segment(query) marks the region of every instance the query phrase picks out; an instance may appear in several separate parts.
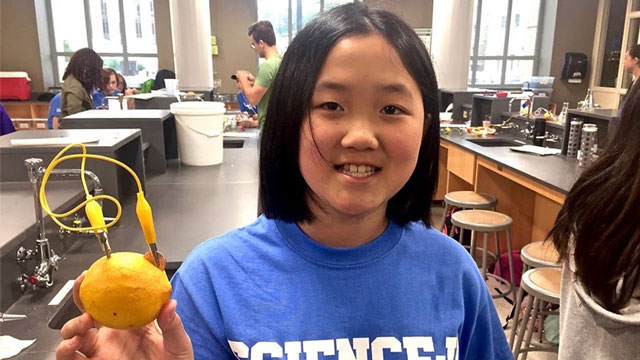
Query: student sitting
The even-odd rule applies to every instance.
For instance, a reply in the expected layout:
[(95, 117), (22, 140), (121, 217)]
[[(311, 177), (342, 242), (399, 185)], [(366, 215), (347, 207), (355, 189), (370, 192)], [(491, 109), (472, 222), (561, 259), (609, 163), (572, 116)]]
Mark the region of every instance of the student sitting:
[(108, 68), (103, 68), (102, 71), (102, 82), (99, 88), (92, 93), (93, 100), (93, 104), (95, 109), (106, 109), (109, 107), (106, 105), (105, 98), (108, 96), (116, 96), (120, 93), (117, 88), (118, 86), (118, 79), (115, 70)]
[(59, 129), (59, 120), (61, 112), (61, 93), (57, 93), (52, 99), (50, 103), (47, 120), (47, 129)]

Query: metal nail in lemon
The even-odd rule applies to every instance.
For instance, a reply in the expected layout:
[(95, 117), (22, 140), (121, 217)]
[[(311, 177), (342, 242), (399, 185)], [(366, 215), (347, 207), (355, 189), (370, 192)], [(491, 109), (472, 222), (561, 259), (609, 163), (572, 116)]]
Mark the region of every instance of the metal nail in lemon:
[[(40, 200), (43, 209), (58, 226), (71, 231), (93, 231), (98, 239), (105, 256), (93, 263), (86, 274), (80, 288), (80, 298), (87, 312), (97, 321), (107, 327), (118, 329), (131, 329), (141, 327), (153, 321), (158, 315), (162, 305), (169, 300), (171, 293), (171, 286), (164, 271), (165, 259), (156, 247), (156, 238), (151, 209), (143, 194), (141, 183), (134, 171), (126, 165), (112, 158), (86, 153), (86, 147), (80, 143), (69, 145), (59, 152), (49, 165), (43, 177), (40, 194)], [(93, 196), (89, 193), (84, 176), (85, 162), (87, 158), (111, 162), (124, 168), (133, 176), (138, 187), (136, 213), (141, 225), (145, 239), (151, 251), (144, 255), (130, 252), (111, 253), (108, 237), (108, 228), (112, 226), (120, 219), (122, 211), (120, 203), (110, 195)], [(47, 203), (45, 186), (52, 170), (60, 163), (72, 159), (81, 159), (81, 180), (87, 199), (71, 210), (63, 214), (53, 213)], [(79, 228), (62, 224), (58, 218), (69, 216), (84, 207), (91, 226)], [(106, 199), (113, 202), (117, 209), (116, 217), (110, 222), (106, 224), (99, 201)], [(72, 147), (81, 147), (83, 154), (62, 155)]]

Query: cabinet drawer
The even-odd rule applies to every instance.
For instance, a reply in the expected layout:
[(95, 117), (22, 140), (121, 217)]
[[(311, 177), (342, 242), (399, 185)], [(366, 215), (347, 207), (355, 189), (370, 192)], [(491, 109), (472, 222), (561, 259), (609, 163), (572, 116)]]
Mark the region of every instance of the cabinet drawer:
[(447, 170), (459, 177), (468, 183), (474, 186), (475, 178), (476, 156), (455, 146), (449, 146), (447, 160)]

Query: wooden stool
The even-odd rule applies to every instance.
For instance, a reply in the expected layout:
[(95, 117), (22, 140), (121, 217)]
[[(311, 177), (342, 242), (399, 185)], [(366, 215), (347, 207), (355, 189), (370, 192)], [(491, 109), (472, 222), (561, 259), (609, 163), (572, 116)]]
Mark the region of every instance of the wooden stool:
[[(523, 274), (521, 281), (521, 286), (531, 297), (530, 301), (528, 302), (520, 326), (516, 320), (512, 331), (511, 338), (517, 331), (517, 338), (512, 348), (513, 355), (516, 360), (520, 354), (524, 354), (524, 360), (526, 359), (528, 353), (534, 351), (541, 351), (557, 353), (558, 349), (555, 345), (539, 345), (531, 346), (531, 340), (535, 325), (536, 320), (540, 314), (548, 315), (551, 314), (558, 314), (558, 311), (544, 311), (540, 312), (540, 301), (559, 305), (560, 299), (562, 269), (558, 268), (541, 267), (529, 270)], [(542, 332), (543, 324), (541, 321), (539, 327), (539, 331)], [(517, 303), (521, 303), (522, 299), (520, 297)], [(524, 346), (521, 345), (524, 339)]]
[[(522, 248), (521, 253), (521, 258), (523, 262), (523, 274), (531, 268), (548, 267), (561, 267), (562, 263), (558, 262), (559, 255), (552, 242), (546, 241), (537, 241), (529, 244)], [(519, 318), (519, 311), (524, 294), (524, 290), (520, 286), (516, 299), (514, 319), (514, 328), (518, 326)], [(515, 332), (512, 328), (509, 341), (510, 346), (512, 346), (515, 338)], [(546, 305), (545, 301), (540, 301), (540, 311), (542, 311)], [(542, 342), (542, 331), (539, 334), (539, 341)], [(541, 315), (540, 320), (541, 324), (545, 319)]]
[[(510, 230), (513, 222), (509, 216), (494, 211), (482, 210), (464, 210), (453, 213), (452, 218), (453, 228), (457, 227), (475, 232), (483, 232), (482, 260), (481, 271), (484, 279), (491, 277), (504, 284), (508, 284), (509, 288), (505, 293), (492, 295), (493, 298), (502, 297), (506, 297), (513, 292), (515, 293), (515, 285), (512, 252), (511, 234)], [(508, 251), (508, 260), (510, 280), (508, 281), (502, 276), (501, 269), (500, 248), (498, 234), (501, 230), (505, 232)], [(497, 255), (491, 253), (491, 255), (498, 267), (498, 275), (488, 274), (487, 269), (488, 265), (487, 260), (488, 248), (488, 233), (494, 233), (495, 243)], [(475, 235), (471, 239), (470, 252), (472, 257), (475, 261), (476, 244)]]
[(456, 191), (447, 193), (444, 197), (445, 206), (442, 223), (441, 231), (444, 230), (446, 216), (449, 210), (454, 207), (458, 207), (464, 210), (469, 209), (495, 209), (497, 202), (496, 197), (490, 194), (471, 191)]

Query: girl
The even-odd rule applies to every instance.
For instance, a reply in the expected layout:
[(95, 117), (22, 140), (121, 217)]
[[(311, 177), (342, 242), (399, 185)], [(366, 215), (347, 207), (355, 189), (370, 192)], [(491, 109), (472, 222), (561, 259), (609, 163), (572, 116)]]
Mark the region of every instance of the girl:
[[(322, 359), (417, 359), (420, 354), (436, 359), (508, 359), (512, 357), (490, 296), (474, 261), (460, 245), (431, 227), (430, 206), (437, 178), (439, 139), (437, 84), (427, 50), (411, 28), (390, 12), (371, 9), (359, 2), (337, 7), (316, 17), (292, 40), (276, 77), (261, 140), (260, 163), (260, 189), (264, 214), (255, 223), (203, 243), (190, 254), (172, 280), (178, 315), (173, 315), (174, 301), (165, 306), (158, 319), (162, 334), (151, 324), (135, 338), (141, 344), (155, 343), (153, 349), (173, 358), (190, 357), (192, 348), (196, 359)], [(85, 347), (89, 357), (104, 349), (115, 349), (115, 342), (100, 342), (94, 346), (86, 345), (101, 335), (86, 335), (92, 319), (86, 314), (65, 325), (59, 356)], [(188, 336), (178, 334), (182, 329), (180, 318)]]
[(636, 79), (640, 76), (640, 44), (636, 44), (631, 47), (625, 54), (623, 61), (623, 65), (624, 69), (632, 74), (632, 80), (628, 88), (630, 91)]
[(119, 82), (115, 70), (111, 68), (103, 68), (102, 71), (102, 78), (100, 87), (92, 94), (94, 109), (100, 109), (107, 108), (107, 105), (105, 103), (105, 98), (108, 96), (114, 96), (119, 94), (120, 92), (118, 89)]
[(84, 48), (75, 52), (72, 56), (63, 76), (64, 81), (61, 93), (61, 117), (69, 115), (94, 108), (92, 100), (90, 96), (101, 84), (101, 71), (103, 63), (102, 59), (91, 49)]
[(583, 172), (569, 193), (550, 234), (565, 263), (563, 271), (560, 313), (560, 336), (559, 359), (637, 359), (640, 352), (640, 262), (640, 229), (638, 225), (640, 197), (640, 149), (636, 140), (640, 135), (640, 87), (634, 86), (629, 93), (615, 137), (595, 164)]

